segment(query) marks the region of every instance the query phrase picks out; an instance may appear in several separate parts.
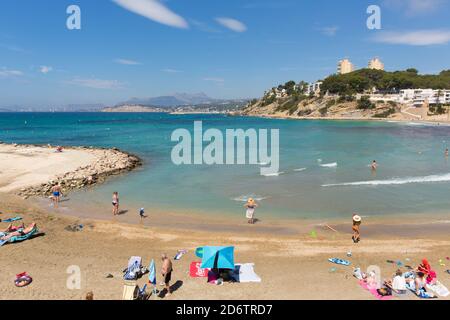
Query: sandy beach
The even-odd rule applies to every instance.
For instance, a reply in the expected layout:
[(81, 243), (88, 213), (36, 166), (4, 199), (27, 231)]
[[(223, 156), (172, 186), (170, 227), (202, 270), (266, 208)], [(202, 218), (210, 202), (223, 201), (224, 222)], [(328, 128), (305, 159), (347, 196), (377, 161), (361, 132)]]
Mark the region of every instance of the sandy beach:
[[(68, 151), (62, 156), (44, 148), (34, 147), (26, 152), (17, 146), (2, 145), (0, 160), (2, 166), (0, 202), (0, 219), (22, 216), (24, 224), (36, 222), (41, 233), (36, 237), (21, 243), (3, 245), (0, 250), (2, 269), (0, 276), (0, 299), (83, 299), (86, 293), (93, 290), (95, 299), (121, 299), (123, 287), (122, 272), (130, 256), (141, 256), (146, 264), (155, 259), (158, 272), (161, 265), (159, 258), (163, 252), (173, 257), (178, 250), (185, 249), (189, 252), (174, 264), (173, 287), (175, 291), (171, 297), (158, 297), (157, 299), (350, 299), (375, 299), (370, 293), (362, 289), (352, 274), (352, 267), (333, 265), (326, 260), (331, 257), (345, 258), (364, 270), (371, 265), (380, 266), (383, 278), (389, 278), (398, 267), (385, 260), (402, 261), (405, 265), (417, 266), (422, 258), (428, 258), (437, 273), (440, 281), (450, 288), (450, 275), (444, 271), (450, 268), (450, 261), (446, 259), (450, 254), (450, 223), (444, 219), (431, 222), (427, 218), (411, 220), (377, 219), (362, 226), (362, 242), (354, 245), (351, 240), (351, 227), (344, 221), (330, 221), (326, 223), (312, 220), (284, 221), (263, 221), (251, 226), (240, 220), (212, 220), (159, 213), (141, 226), (136, 219), (118, 217), (109, 221), (69, 216), (57, 209), (44, 209), (32, 198), (25, 200), (13, 194), (15, 190), (39, 183), (96, 161), (94, 154), (77, 151)], [(189, 266), (191, 262), (201, 260), (194, 255), (196, 248), (205, 245), (234, 245), (236, 263), (255, 263), (255, 271), (262, 279), (262, 283), (227, 283), (222, 286), (208, 284), (204, 278), (189, 278)], [(67, 284), (70, 275), (67, 271), (70, 266), (78, 266), (81, 271), (81, 289), (68, 289)], [(25, 271), (33, 277), (33, 283), (25, 288), (15, 288), (14, 275)], [(68, 231), (66, 227), (74, 224), (83, 225), (83, 229), (77, 232)], [(148, 281), (145, 275), (138, 282), (141, 286)], [(2, 222), (0, 226), (4, 230), (9, 224)], [(446, 266), (438, 264), (441, 258)], [(352, 253), (351, 259), (346, 256), (348, 252)], [(411, 295), (407, 299), (419, 299)], [(114, 277), (107, 278), (108, 273)]]

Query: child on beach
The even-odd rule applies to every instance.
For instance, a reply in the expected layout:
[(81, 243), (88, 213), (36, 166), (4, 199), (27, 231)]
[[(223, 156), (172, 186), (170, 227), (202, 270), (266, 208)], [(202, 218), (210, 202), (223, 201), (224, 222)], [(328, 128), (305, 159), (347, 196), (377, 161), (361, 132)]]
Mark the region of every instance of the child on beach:
[(352, 239), (354, 243), (358, 243), (360, 240), (360, 231), (361, 219), (362, 221), (361, 216), (357, 215), (358, 214), (353, 214), (353, 227), (352, 225), (353, 234)]

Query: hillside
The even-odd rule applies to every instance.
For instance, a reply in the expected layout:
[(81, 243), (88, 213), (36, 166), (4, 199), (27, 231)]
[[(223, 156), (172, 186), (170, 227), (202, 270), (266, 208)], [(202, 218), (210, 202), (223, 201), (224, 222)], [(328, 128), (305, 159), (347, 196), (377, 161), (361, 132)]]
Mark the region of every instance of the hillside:
[(245, 115), (284, 118), (343, 119), (383, 119), (410, 120), (449, 121), (446, 106), (412, 108), (408, 105), (401, 104), (388, 99), (375, 102), (370, 101), (369, 95), (376, 90), (387, 94), (397, 92), (402, 89), (417, 88), (450, 89), (450, 70), (443, 71), (437, 75), (420, 75), (416, 69), (409, 69), (405, 71), (388, 72), (379, 70), (363, 69), (342, 75), (332, 75), (323, 80), (320, 92), (307, 94), (307, 83), (302, 81), (297, 85), (293, 80), (267, 91), (262, 98), (253, 100), (240, 112)]
[(358, 101), (354, 98), (344, 98), (311, 96), (288, 96), (283, 98), (278, 98), (274, 101), (265, 99), (257, 100), (249, 104), (242, 112), (246, 115), (272, 117), (279, 118), (318, 118), (367, 119), (372, 118), (376, 119), (391, 118), (404, 118), (400, 112), (401, 107), (394, 103), (374, 103), (368, 102), (364, 99)]

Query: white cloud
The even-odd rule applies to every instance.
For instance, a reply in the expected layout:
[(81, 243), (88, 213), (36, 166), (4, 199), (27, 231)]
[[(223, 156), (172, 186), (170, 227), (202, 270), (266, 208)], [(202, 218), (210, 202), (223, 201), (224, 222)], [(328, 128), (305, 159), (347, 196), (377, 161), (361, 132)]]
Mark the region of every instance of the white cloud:
[(161, 71), (168, 73), (181, 73), (182, 71), (180, 70), (168, 68), (164, 69)]
[(51, 66), (40, 66), (40, 72), (44, 74), (46, 74), (54, 70), (53, 69)]
[(388, 7), (397, 9), (402, 10), (408, 15), (414, 15), (428, 13), (436, 11), (444, 2), (444, 0), (384, 0), (384, 4)]
[(118, 58), (120, 59), (116, 59), (113, 61), (119, 64), (126, 65), (139, 65), (142, 63), (135, 61), (126, 59), (122, 59)]
[(217, 84), (222, 84), (226, 81), (222, 78), (214, 77), (207, 77), (202, 79), (205, 81), (213, 82)]
[(69, 81), (67, 82), (70, 84), (83, 87), (98, 89), (119, 89), (123, 88), (123, 84), (120, 82), (116, 80), (107, 80), (92, 78), (76, 78)]
[(243, 32), (247, 30), (247, 28), (245, 24), (235, 19), (223, 17), (220, 17), (215, 19), (218, 23), (227, 28), (233, 31), (238, 32)]
[(383, 43), (394, 44), (408, 45), (415, 46), (426, 46), (431, 45), (446, 44), (450, 42), (450, 30), (416, 30), (418, 31), (400, 32), (381, 32), (376, 35), (373, 39), (374, 41)]
[(6, 78), (7, 77), (15, 77), (22, 76), (24, 75), (22, 71), (16, 70), (12, 70), (5, 68), (0, 68), (0, 77)]
[(172, 11), (160, 2), (160, 0), (111, 0), (118, 5), (134, 13), (138, 14), (147, 18), (153, 21), (166, 25), (179, 28), (188, 28), (189, 26), (186, 20), (182, 17)]
[(335, 36), (340, 27), (337, 26), (333, 26), (329, 27), (325, 27), (320, 29), (323, 34), (329, 36)]

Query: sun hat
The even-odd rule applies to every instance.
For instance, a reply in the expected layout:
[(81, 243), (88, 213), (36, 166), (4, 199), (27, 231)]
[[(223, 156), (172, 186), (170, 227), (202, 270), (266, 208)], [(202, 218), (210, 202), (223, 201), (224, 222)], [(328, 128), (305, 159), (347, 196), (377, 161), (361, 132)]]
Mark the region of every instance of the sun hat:
[(361, 222), (362, 219), (361, 216), (360, 216), (356, 214), (354, 214), (353, 217), (353, 221), (356, 222)]

